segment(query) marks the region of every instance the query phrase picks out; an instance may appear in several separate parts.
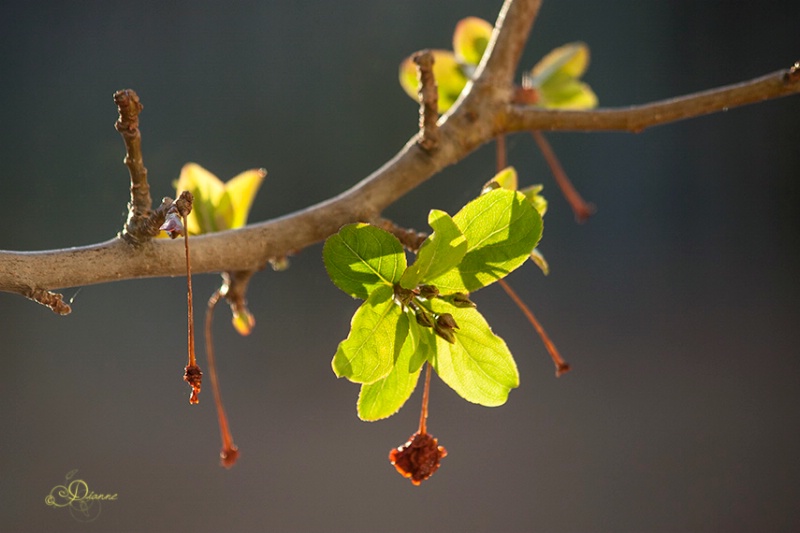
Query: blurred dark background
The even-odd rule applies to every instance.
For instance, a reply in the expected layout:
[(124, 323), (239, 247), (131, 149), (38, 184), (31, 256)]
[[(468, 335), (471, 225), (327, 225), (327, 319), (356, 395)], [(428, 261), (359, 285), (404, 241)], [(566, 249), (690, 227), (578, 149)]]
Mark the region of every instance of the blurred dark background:
[[(433, 383), (429, 429), (450, 452), (438, 473), (418, 489), (395, 473), (386, 455), (417, 429), (420, 391), (397, 416), (378, 423), (359, 422), (354, 411), (358, 387), (334, 377), (328, 364), (357, 304), (327, 281), (318, 245), (299, 253), (286, 273), (263, 272), (254, 277), (249, 296), (258, 324), (249, 339), (234, 334), (225, 307), (218, 311), (215, 332), (224, 398), (242, 457), (231, 472), (218, 467), (219, 440), (210, 389), (197, 407), (189, 407), (182, 373), (185, 362), (185, 279), (138, 280), (86, 287), (76, 294), (71, 316), (61, 317), (16, 295), (0, 294), (0, 531), (456, 531), (797, 531), (800, 527), (800, 282), (800, 208), (800, 96), (633, 133), (561, 133), (548, 136), (581, 193), (599, 207), (593, 220), (578, 226), (528, 135), (510, 137), (510, 159), (526, 183), (543, 182), (550, 204), (542, 248), (553, 270), (547, 279), (529, 264), (508, 280), (534, 309), (574, 370), (559, 380), (535, 332), (497, 286), (474, 297), (517, 358), (523, 382), (502, 408), (487, 409), (463, 401), (439, 381)], [(145, 160), (155, 198), (168, 195), (183, 163), (195, 160), (225, 180), (247, 168), (263, 166), (270, 171), (249, 219), (266, 220), (324, 199), (352, 185), (390, 158), (416, 130), (416, 105), (399, 89), (396, 66), (407, 55), (423, 47), (448, 48), (455, 23), (468, 14), (495, 20), (499, 1), (193, 2), (3, 2), (0, 13), (0, 249), (35, 250), (89, 244), (111, 238), (123, 225), (129, 186), (111, 93), (133, 87), (146, 105), (142, 117)], [(592, 65), (585, 77), (606, 107), (642, 103), (760, 76), (800, 60), (800, 2), (546, 1), (521, 63), (528, 69), (551, 48), (580, 39), (592, 46)], [(430, 207), (456, 212), (494, 172), (494, 149), (489, 145), (407, 195), (386, 212), (399, 223), (423, 229)], [(78, 523), (63, 509), (48, 508), (43, 499), (74, 468), (95, 492), (120, 494), (91, 525)], [(219, 280), (215, 274), (195, 277), (198, 314)]]

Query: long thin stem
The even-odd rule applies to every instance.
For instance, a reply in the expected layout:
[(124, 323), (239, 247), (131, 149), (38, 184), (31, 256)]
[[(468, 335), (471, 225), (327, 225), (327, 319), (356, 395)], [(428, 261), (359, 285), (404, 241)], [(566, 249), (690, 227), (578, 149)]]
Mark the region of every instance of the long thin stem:
[(550, 144), (539, 130), (531, 132), (531, 133), (553, 174), (555, 180), (572, 209), (577, 221), (581, 223), (585, 221), (593, 214), (595, 210), (594, 206), (584, 200), (575, 188), (564, 170)]
[(220, 456), (222, 466), (229, 468), (233, 466), (238, 458), (238, 448), (234, 443), (229, 427), (228, 421), (222, 401), (217, 374), (213, 345), (212, 333), (213, 315), (214, 310), (221, 296), (219, 288), (211, 296), (208, 302), (205, 320), (205, 334), (206, 350), (213, 394), (215, 401), (222, 444)]
[[(196, 366), (195, 346), (194, 337), (193, 302), (192, 280), (191, 273), (191, 267), (189, 249), (189, 234), (188, 230), (184, 232), (184, 238), (186, 265), (187, 287), (187, 303), (188, 307), (187, 311), (188, 323), (188, 361), (187, 366)], [(184, 228), (188, 227), (187, 221), (187, 217), (183, 217)]]
[[(199, 403), (198, 395), (201, 390), (202, 372), (196, 362), (194, 335), (193, 302), (193, 297), (191, 273), (191, 266), (189, 250), (189, 241), (188, 230), (183, 230), (186, 261), (187, 291), (187, 320), (188, 324), (187, 333), (188, 339), (187, 343), (188, 347), (188, 362), (185, 368), (184, 379), (192, 388), (189, 401), (191, 405)], [(187, 214), (182, 215), (183, 227), (187, 228)]]
[(428, 409), (430, 385), (432, 370), (430, 362), (426, 362), (426, 373), (423, 393), (422, 406), (418, 434), (423, 435), (427, 433), (426, 423), (428, 416)]
[(504, 290), (511, 298), (523, 313), (536, 330), (542, 340), (556, 367), (556, 376), (558, 377), (571, 369), (570, 365), (562, 359), (556, 347), (547, 334), (543, 327), (529, 308), (509, 285), (504, 279), (499, 279), (499, 283)]

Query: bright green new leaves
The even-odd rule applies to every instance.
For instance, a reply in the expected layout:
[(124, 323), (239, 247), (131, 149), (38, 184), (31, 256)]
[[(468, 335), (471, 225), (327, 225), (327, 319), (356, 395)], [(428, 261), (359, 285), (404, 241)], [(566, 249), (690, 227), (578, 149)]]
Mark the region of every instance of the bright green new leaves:
[[(482, 194), (484, 194), (498, 188), (514, 191), (518, 190), (518, 176), (514, 166), (509, 166), (499, 172), (490, 180), (485, 184), (482, 190)], [(539, 194), (543, 189), (543, 184), (532, 185), (520, 190), (531, 204), (539, 213), (543, 217), (547, 210), (548, 202), (543, 196)]]
[[(454, 52), (439, 49), (431, 51), (434, 58), (433, 72), (438, 90), (438, 113), (445, 113), (457, 99), (479, 63), (491, 37), (492, 25), (481, 19), (474, 17), (468, 17), (458, 22), (453, 38)], [(405, 92), (414, 100), (418, 99), (419, 82), (417, 74), (417, 68), (412, 58), (416, 54), (412, 54), (401, 63), (399, 70), (399, 77), (400, 83)]]
[(537, 105), (548, 108), (571, 109), (576, 110), (596, 108), (598, 101), (596, 96), (589, 85), (579, 80), (589, 64), (589, 47), (584, 43), (576, 42), (567, 44), (553, 50), (537, 63), (530, 73), (523, 81), (523, 86), (537, 90), (538, 96)]
[(323, 251), (323, 259), (329, 275), (334, 284), (346, 293), (354, 297), (365, 299), (379, 287), (392, 285), (399, 280), (406, 267), (406, 259), (401, 243), (388, 232), (364, 223), (345, 225), (339, 232), (327, 239)]
[(387, 376), (375, 382), (362, 385), (357, 404), (358, 415), (362, 420), (373, 421), (388, 417), (396, 413), (403, 405), (413, 392), (417, 384), (420, 373), (422, 361), (417, 356), (422, 350), (418, 349), (420, 335), (428, 332), (422, 332), (421, 327), (404, 313), (398, 322), (399, 329), (408, 329), (408, 334), (392, 369)]
[[(484, 185), (482, 195), (495, 189), (500, 188), (511, 190), (517, 190), (518, 186), (518, 177), (514, 167), (507, 167), (494, 176), (491, 180)], [(543, 196), (539, 194), (544, 188), (541, 184), (526, 187), (520, 191), (530, 203), (534, 207), (541, 217), (545, 215), (548, 206), (548, 202)], [(545, 275), (549, 275), (549, 266), (545, 258), (538, 249), (534, 249), (530, 255), (531, 260), (540, 268)]]
[[(531, 101), (540, 107), (578, 110), (595, 108), (598, 102), (597, 97), (588, 84), (580, 80), (589, 64), (589, 47), (581, 42), (573, 42), (554, 49), (538, 62), (530, 72), (523, 77), (523, 87), (531, 90), (533, 97)], [(477, 17), (467, 17), (457, 24), (453, 38), (453, 52), (442, 50), (433, 50), (434, 60), (434, 75), (437, 82), (439, 100), (438, 105), (440, 114), (446, 112), (457, 99), (467, 82), (473, 75), (489, 43), (493, 27), (490, 23)], [(414, 101), (418, 99), (419, 82), (417, 76), (417, 68), (412, 59), (413, 54), (401, 62), (399, 75), (401, 86)]]
[(189, 191), (194, 197), (192, 210), (187, 219), (187, 229), (190, 234), (201, 234), (238, 228), (245, 225), (254, 198), (266, 174), (265, 169), (254, 169), (243, 172), (225, 183), (203, 167), (195, 163), (187, 163), (182, 169), (175, 186), (178, 192)]
[(381, 285), (376, 288), (369, 297), (358, 309), (351, 320), (351, 331), (347, 338), (340, 343), (332, 362), (332, 367), (337, 377), (345, 377), (354, 382), (361, 383), (372, 383), (386, 376), (392, 369), (408, 333), (408, 320), (400, 321), (403, 315), (402, 308), (393, 300), (393, 290), (391, 286)]
[(403, 288), (412, 289), (416, 287), (424, 280), (434, 279), (457, 266), (461, 261), (467, 250), (467, 241), (454, 221), (447, 213), (437, 210), (430, 210), (428, 222), (434, 232), (425, 240), (417, 254), (417, 258), (413, 265), (409, 266), (400, 279), (400, 284)]
[(528, 200), (539, 213), (542, 217), (547, 213), (548, 203), (544, 196), (539, 194), (543, 189), (543, 185), (538, 184), (536, 185), (531, 185), (519, 191), (524, 194)]
[(426, 282), (436, 286), (442, 294), (458, 292), (473, 292), (502, 278), (522, 264), (529, 256), (541, 237), (543, 226), (541, 216), (521, 193), (500, 188), (483, 194), (468, 204), (452, 218), (467, 240), (468, 248), (461, 263), (455, 268), (438, 277)]
[(459, 327), (456, 332), (455, 343), (451, 344), (441, 338), (436, 337), (436, 353), (433, 359), (433, 366), (440, 378), (461, 396), (468, 401), (486, 406), (499, 406), (506, 402), (510, 389), (515, 388), (519, 385), (519, 376), (515, 362), (505, 342), (493, 333), (482, 315), (475, 308), (457, 308), (441, 300), (432, 300), (433, 310), (439, 313), (447, 312), (453, 316)]
[(346, 293), (366, 300), (353, 315), (349, 336), (340, 343), (332, 362), (334, 374), (362, 384), (357, 406), (359, 417), (366, 421), (389, 417), (402, 407), (416, 387), (423, 364), (428, 361), (447, 384), (468, 401), (487, 406), (501, 405), (506, 401), (510, 390), (519, 385), (519, 376), (513, 359), (504, 341), (494, 334), (467, 294), (502, 278), (529, 258), (542, 234), (542, 217), (525, 194), (502, 187), (516, 187), (516, 174), (511, 168), (497, 177), (478, 198), (470, 202), (453, 217), (442, 211), (432, 209), (428, 219), (433, 232), (422, 244), (412, 265), (407, 266), (402, 245), (393, 235), (367, 224), (349, 224), (326, 241), (323, 251), (325, 265), (333, 282)]

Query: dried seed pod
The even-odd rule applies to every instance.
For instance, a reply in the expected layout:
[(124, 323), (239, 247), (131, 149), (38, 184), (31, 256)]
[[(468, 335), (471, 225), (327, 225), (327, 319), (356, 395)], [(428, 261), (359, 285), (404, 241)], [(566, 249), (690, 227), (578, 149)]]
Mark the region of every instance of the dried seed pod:
[(439, 468), (441, 460), (448, 454), (444, 446), (438, 446), (438, 440), (429, 434), (417, 432), (405, 444), (392, 450), (389, 455), (389, 460), (401, 475), (410, 479), (414, 485), (420, 485), (422, 481), (426, 480)]

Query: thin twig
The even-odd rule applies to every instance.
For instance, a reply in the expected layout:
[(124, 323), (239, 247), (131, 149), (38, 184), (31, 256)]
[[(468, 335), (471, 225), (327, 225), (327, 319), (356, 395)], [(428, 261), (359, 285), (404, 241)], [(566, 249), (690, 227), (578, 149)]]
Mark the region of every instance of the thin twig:
[(509, 105), (505, 116), (504, 131), (510, 132), (538, 130), (549, 131), (627, 131), (637, 133), (654, 126), (700, 116), (737, 107), (800, 93), (800, 64), (796, 63), (790, 68), (777, 71), (755, 79), (687, 95), (646, 104), (619, 108), (602, 108), (584, 111), (568, 111), (548, 110), (529, 106)]
[(417, 53), (412, 58), (417, 67), (418, 79), (420, 84), (418, 92), (418, 97), (420, 105), (419, 118), (420, 133), (418, 142), (421, 147), (427, 151), (432, 151), (438, 145), (440, 133), (437, 123), (438, 119), (438, 90), (433, 71), (434, 59), (433, 55), (428, 49)]
[(501, 279), (497, 281), (508, 295), (516, 304), (536, 330), (544, 344), (556, 368), (556, 377), (559, 377), (570, 370), (571, 366), (566, 362), (562, 358), (556, 347), (547, 334), (543, 327), (526, 304), (508, 284), (505, 280)]
[(205, 321), (205, 334), (206, 350), (213, 394), (215, 401), (222, 444), (220, 454), (221, 464), (226, 468), (231, 468), (235, 463), (238, 458), (239, 453), (238, 448), (234, 443), (222, 401), (218, 380), (213, 347), (212, 331), (213, 319), (213, 313), (216, 305), (222, 295), (220, 289), (213, 293), (208, 302)]
[(143, 107), (136, 92), (130, 89), (117, 91), (113, 96), (118, 109), (119, 117), (115, 123), (115, 127), (122, 137), (126, 148), (124, 163), (128, 167), (131, 181), (130, 190), (131, 195), (128, 219), (126, 223), (125, 234), (130, 235), (132, 239), (137, 240), (140, 232), (138, 227), (142, 220), (149, 216), (152, 204), (147, 176), (147, 170), (143, 163), (143, 159), (141, 147), (141, 134), (139, 128), (139, 115)]
[(549, 143), (540, 131), (533, 131), (531, 133), (546, 161), (562, 193), (570, 205), (578, 223), (584, 223), (595, 211), (595, 207), (584, 200), (572, 184)]

